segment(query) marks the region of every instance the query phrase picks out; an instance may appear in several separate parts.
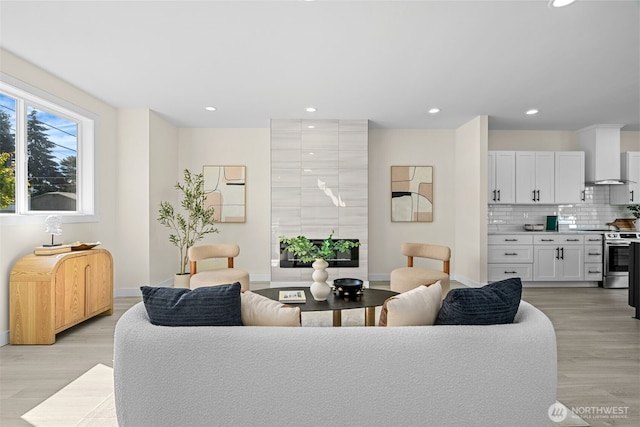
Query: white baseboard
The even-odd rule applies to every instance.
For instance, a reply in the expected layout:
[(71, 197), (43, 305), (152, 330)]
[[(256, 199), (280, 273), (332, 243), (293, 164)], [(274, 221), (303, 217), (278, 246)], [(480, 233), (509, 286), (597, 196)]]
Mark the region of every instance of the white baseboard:
[(3, 346), (8, 345), (9, 343), (9, 331), (7, 330), (0, 334), (0, 347)]
[(369, 277), (369, 281), (389, 281), (390, 279), (390, 273), (382, 274), (373, 273), (368, 275)]
[(475, 287), (475, 288), (484, 286), (484, 284), (468, 278), (466, 277), (456, 275), (456, 276), (452, 275), (449, 280), (454, 280), (469, 287)]

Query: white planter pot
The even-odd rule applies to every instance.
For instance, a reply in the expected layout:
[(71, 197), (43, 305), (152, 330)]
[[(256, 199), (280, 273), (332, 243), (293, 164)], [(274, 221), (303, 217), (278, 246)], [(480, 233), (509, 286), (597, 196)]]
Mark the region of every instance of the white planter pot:
[(640, 219), (636, 219), (634, 222), (635, 227), (636, 231), (639, 231), (640, 233)]
[(174, 282), (173, 287), (176, 288), (190, 288), (190, 276), (189, 272), (184, 274), (175, 274), (174, 277)]
[(326, 268), (328, 267), (328, 263), (323, 259), (316, 259), (312, 265), (314, 269), (312, 276), (314, 281), (310, 287), (310, 291), (312, 295), (316, 301), (326, 301), (327, 297), (331, 292), (331, 287), (326, 281), (328, 277), (328, 272), (326, 272)]

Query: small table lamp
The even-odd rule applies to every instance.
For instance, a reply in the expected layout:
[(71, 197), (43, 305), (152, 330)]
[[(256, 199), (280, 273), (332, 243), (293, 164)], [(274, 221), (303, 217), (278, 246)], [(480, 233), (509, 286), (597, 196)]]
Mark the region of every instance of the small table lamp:
[(60, 246), (60, 243), (56, 244), (54, 242), (54, 235), (62, 235), (61, 221), (61, 217), (56, 215), (48, 215), (45, 220), (45, 231), (51, 234), (51, 244), (45, 244), (42, 246), (47, 247)]

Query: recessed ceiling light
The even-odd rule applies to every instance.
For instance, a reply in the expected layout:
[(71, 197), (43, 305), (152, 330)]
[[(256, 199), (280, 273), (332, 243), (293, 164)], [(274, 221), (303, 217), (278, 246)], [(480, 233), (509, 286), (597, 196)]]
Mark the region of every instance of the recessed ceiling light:
[(567, 6), (575, 2), (577, 0), (550, 0), (549, 5), (549, 7), (553, 7), (558, 8)]
[(526, 111), (526, 114), (529, 115), (534, 115), (539, 113), (539, 110), (535, 109), (530, 109)]
[(211, 106), (207, 106), (206, 108), (205, 106), (205, 110), (210, 111), (216, 111), (216, 107)]
[(315, 112), (317, 111), (315, 107), (307, 107), (306, 110), (308, 112)]
[(435, 114), (441, 111), (440, 110), (439, 108), (432, 108), (427, 111), (431, 114)]
[(312, 129), (316, 127), (313, 125), (308, 125), (307, 128)]

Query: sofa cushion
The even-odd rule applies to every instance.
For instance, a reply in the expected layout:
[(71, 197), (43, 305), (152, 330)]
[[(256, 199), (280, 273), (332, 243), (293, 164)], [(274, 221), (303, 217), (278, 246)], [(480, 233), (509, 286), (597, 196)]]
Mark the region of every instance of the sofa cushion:
[(241, 294), (241, 316), (243, 325), (248, 326), (301, 326), (301, 312), (299, 307), (293, 307), (252, 292), (246, 291)]
[(522, 286), (520, 278), (512, 278), (492, 283), (479, 288), (458, 288), (450, 290), (444, 300), (435, 325), (484, 325), (512, 323), (519, 306), (522, 292)]
[(151, 323), (155, 325), (170, 326), (242, 326), (241, 311), (240, 282), (231, 284), (202, 287), (193, 290), (181, 288), (153, 287), (141, 286), (144, 304)]
[(383, 305), (382, 310), (380, 315), (379, 326), (422, 326), (433, 325), (438, 315), (442, 301), (442, 289), (440, 281), (428, 286), (422, 285), (408, 291), (387, 299)]

